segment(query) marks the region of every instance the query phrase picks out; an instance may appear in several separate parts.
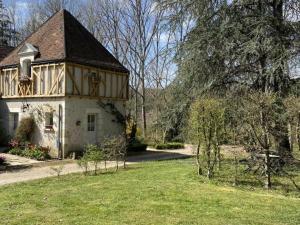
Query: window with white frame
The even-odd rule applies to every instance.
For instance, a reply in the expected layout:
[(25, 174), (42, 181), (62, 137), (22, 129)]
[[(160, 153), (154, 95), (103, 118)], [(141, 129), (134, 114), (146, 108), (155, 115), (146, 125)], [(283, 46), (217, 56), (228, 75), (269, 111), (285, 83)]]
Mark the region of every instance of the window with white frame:
[(46, 112), (45, 115), (45, 128), (48, 129), (53, 129), (53, 128), (54, 122), (53, 124), (54, 119), (53, 119), (54, 117), (53, 112)]
[(96, 115), (94, 114), (89, 114), (87, 120), (88, 118), (88, 121), (87, 126), (88, 124), (87, 129), (87, 130), (92, 132), (95, 131), (96, 127)]

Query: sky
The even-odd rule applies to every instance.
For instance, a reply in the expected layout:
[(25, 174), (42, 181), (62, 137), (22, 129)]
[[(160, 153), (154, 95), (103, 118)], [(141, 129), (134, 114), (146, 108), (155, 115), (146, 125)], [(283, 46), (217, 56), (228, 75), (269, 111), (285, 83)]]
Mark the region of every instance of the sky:
[[(29, 3), (37, 3), (42, 1), (44, 0), (2, 0), (5, 7), (10, 7), (10, 6), (15, 4), (16, 7), (17, 17), (20, 24), (20, 27), (26, 20), (27, 15), (28, 17)], [(296, 60), (297, 62), (293, 64), (295, 65), (290, 67), (292, 76), (296, 76), (296, 77), (300, 76), (300, 59), (298, 58)], [(167, 39), (167, 35), (163, 35), (159, 38), (163, 39)], [(83, 0), (81, 1), (85, 1), (87, 0)]]

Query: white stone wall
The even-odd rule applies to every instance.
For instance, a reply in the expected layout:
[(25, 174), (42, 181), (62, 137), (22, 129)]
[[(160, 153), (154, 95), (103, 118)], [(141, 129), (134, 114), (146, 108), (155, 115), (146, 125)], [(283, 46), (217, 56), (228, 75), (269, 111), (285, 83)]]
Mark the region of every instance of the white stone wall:
[[(66, 116), (65, 121), (66, 126), (65, 129), (65, 155), (67, 155), (69, 151), (75, 151), (83, 149), (86, 144), (100, 143), (106, 137), (123, 134), (125, 128), (119, 123), (117, 121), (116, 117), (110, 113), (107, 112), (97, 104), (98, 100), (94, 99), (81, 98), (77, 97), (69, 97), (71, 98), (66, 98), (65, 107)], [(87, 128), (87, 120), (88, 114), (96, 114), (97, 121), (96, 122), (96, 133), (95, 137), (90, 137)], [(125, 101), (115, 101), (112, 102), (121, 113), (125, 115)], [(106, 103), (106, 100), (101, 100)]]
[[(26, 102), (21, 99), (5, 99), (0, 100), (0, 116), (4, 123), (5, 128), (9, 133), (9, 112), (19, 112), (19, 120), (32, 115), (35, 119), (37, 125), (33, 135), (32, 142), (38, 145), (51, 148), (51, 157), (58, 157), (58, 139), (59, 134), (58, 130), (59, 116), (59, 105), (62, 105), (62, 137), (63, 155), (68, 156), (70, 151), (75, 151), (82, 150), (86, 144), (100, 143), (106, 137), (108, 137), (122, 134), (124, 132), (124, 128), (117, 120), (116, 116), (111, 114), (109, 108), (107, 112), (97, 104), (98, 100), (78, 97), (64, 97), (60, 98), (35, 98), (27, 99)], [(88, 114), (95, 114), (97, 119), (96, 124), (96, 133), (92, 138), (87, 130), (87, 118)], [(47, 131), (45, 128), (45, 113), (53, 110), (54, 116), (54, 122), (53, 131)], [(124, 116), (125, 114), (125, 101), (111, 101)], [(30, 108), (23, 113), (21, 108), (23, 104), (28, 104)], [(101, 100), (105, 103), (109, 102), (106, 100)]]
[[(57, 147), (58, 143), (58, 138), (59, 109), (59, 105), (62, 105), (62, 114), (64, 115), (65, 103), (64, 98), (43, 98), (35, 99), (31, 98), (26, 101), (19, 99), (5, 99), (0, 100), (0, 118), (2, 118), (3, 123), (4, 127), (11, 137), (14, 137), (9, 128), (9, 112), (19, 113), (19, 121), (25, 117), (33, 116), (36, 122), (36, 126), (34, 132), (32, 140), (33, 143), (44, 147), (48, 147), (52, 150), (50, 153), (52, 157), (57, 157), (58, 155)], [(54, 118), (53, 119), (54, 124), (53, 131), (45, 130), (45, 112), (53, 111)], [(65, 128), (64, 116), (62, 117), (62, 143), (64, 143), (64, 126)], [(28, 104), (29, 108), (23, 113), (22, 106), (24, 104)]]

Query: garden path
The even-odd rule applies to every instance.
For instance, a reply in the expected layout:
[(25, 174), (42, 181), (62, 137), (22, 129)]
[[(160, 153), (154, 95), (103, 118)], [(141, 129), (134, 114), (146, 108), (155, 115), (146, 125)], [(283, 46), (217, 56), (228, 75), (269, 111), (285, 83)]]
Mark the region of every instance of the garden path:
[[(4, 185), (38, 179), (49, 177), (57, 176), (57, 173), (52, 168), (58, 168), (62, 165), (60, 174), (63, 175), (82, 172), (82, 168), (79, 167), (76, 161), (70, 160), (64, 160), (60, 161), (52, 162), (37, 163), (37, 160), (29, 165), (24, 164), (24, 168), (8, 170), (0, 173), (0, 185)], [(184, 149), (172, 150), (160, 150), (150, 149), (145, 153), (127, 157), (127, 164), (133, 164), (142, 162), (147, 161), (168, 160), (173, 159), (178, 159), (190, 157), (193, 155), (191, 146)], [(107, 162), (107, 168), (112, 168), (116, 166), (116, 162)], [(102, 170), (105, 166), (101, 163), (100, 167)], [(124, 163), (120, 162), (119, 164), (121, 165)], [(92, 168), (89, 169), (92, 170)]]

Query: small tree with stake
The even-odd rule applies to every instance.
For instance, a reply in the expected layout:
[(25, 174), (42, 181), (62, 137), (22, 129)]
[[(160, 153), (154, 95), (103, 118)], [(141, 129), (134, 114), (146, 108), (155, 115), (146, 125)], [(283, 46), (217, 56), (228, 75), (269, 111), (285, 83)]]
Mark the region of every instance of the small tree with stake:
[[(189, 131), (190, 137), (193, 141), (197, 143), (197, 150), (196, 159), (198, 167), (198, 175), (202, 175), (203, 171), (202, 163), (201, 162), (203, 158), (207, 171), (207, 176), (210, 180), (213, 176), (214, 168), (217, 162), (220, 166), (221, 159), (220, 150), (220, 146), (221, 131), (223, 127), (224, 119), (224, 108), (221, 100), (214, 98), (203, 98), (195, 101), (192, 105), (190, 113), (189, 124)], [(203, 149), (202, 155), (201, 153), (201, 149)]]
[(121, 135), (120, 136), (110, 137), (105, 138), (102, 142), (101, 148), (103, 149), (103, 156), (105, 161), (105, 165), (107, 160), (115, 161), (116, 163), (116, 172), (119, 168), (119, 161), (121, 160), (123, 161), (123, 165), (124, 169), (126, 165), (127, 149), (127, 142), (125, 137)]
[(85, 152), (82, 158), (78, 161), (78, 165), (83, 168), (85, 176), (87, 174), (89, 166), (89, 163), (92, 163), (94, 167), (94, 174), (96, 175), (98, 170), (98, 166), (101, 162), (103, 159), (103, 153), (101, 148), (98, 147), (100, 146), (94, 145), (89, 145), (85, 146)]
[[(275, 147), (272, 144), (272, 138), (271, 134), (273, 133), (279, 118), (276, 112), (277, 103), (276, 105), (277, 95), (270, 93), (254, 92), (244, 97), (242, 106), (243, 105), (240, 109), (242, 116), (242, 123), (245, 129), (245, 133), (248, 137), (242, 139), (247, 140), (244, 144), (247, 150), (249, 150), (252, 154), (251, 161), (251, 169), (256, 173), (262, 170), (261, 174), (264, 174), (265, 178), (265, 188), (270, 189), (271, 187), (271, 177), (272, 171), (276, 168), (272, 168), (272, 164), (271, 157), (272, 156), (274, 162), (278, 157), (274, 155), (271, 155), (271, 147)], [(274, 163), (273, 167), (275, 167)]]

